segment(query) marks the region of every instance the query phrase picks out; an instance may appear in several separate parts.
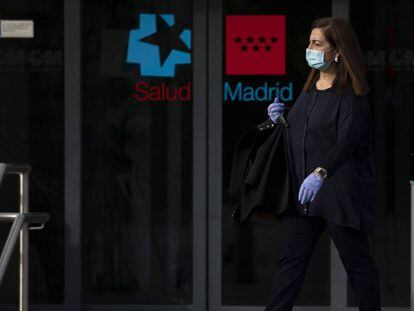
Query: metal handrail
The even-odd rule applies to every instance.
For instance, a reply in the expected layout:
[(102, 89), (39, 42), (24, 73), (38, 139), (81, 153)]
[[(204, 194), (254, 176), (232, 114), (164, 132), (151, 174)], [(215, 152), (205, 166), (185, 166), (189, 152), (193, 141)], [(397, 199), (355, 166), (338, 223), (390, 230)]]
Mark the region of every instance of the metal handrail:
[[(0, 257), (0, 284), (1, 284), (14, 248), (19, 237), (19, 311), (28, 311), (28, 263), (29, 253), (28, 255), (29, 230), (40, 230), (44, 228), (44, 224), (50, 219), (49, 213), (37, 213), (29, 212), (29, 203), (28, 180), (31, 169), (29, 165), (25, 164), (12, 164), (0, 163), (0, 185), (5, 174), (15, 174), (19, 175), (20, 189), (20, 204), (19, 213), (0, 213), (0, 222), (13, 222), (11, 229)], [(39, 226), (29, 227), (29, 224), (39, 224)]]

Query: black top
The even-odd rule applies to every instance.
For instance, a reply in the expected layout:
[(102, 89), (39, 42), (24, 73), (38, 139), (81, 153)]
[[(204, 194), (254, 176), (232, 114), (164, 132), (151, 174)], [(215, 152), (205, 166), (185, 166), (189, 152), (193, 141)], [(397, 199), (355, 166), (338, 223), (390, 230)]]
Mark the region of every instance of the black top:
[[(375, 213), (376, 178), (372, 154), (372, 122), (369, 102), (366, 95), (357, 96), (351, 86), (344, 95), (338, 96), (333, 87), (325, 90), (318, 90), (314, 87), (307, 92), (302, 92), (296, 101), (287, 113), (287, 138), (293, 185), (296, 206), (299, 212), (304, 215), (321, 217), (337, 224), (352, 227), (358, 229), (362, 227), (365, 231), (370, 231), (374, 225)], [(313, 201), (301, 206), (297, 198), (301, 182), (318, 166), (328, 169), (328, 177)]]

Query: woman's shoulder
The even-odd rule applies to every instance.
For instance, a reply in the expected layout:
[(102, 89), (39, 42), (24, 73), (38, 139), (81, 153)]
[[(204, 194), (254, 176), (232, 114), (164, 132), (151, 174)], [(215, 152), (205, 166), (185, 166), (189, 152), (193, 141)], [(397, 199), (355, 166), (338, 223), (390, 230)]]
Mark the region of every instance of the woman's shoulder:
[(368, 97), (368, 95), (366, 94), (357, 95), (353, 87), (351, 85), (346, 91), (343, 95), (341, 100), (340, 103), (341, 110), (346, 111), (355, 111), (363, 115), (370, 112), (370, 103)]
[(360, 99), (367, 100), (367, 98), (368, 98), (366, 93), (362, 94), (357, 94), (353, 85), (351, 84), (350, 84), (346, 86), (345, 91), (344, 91), (342, 96), (344, 97)]

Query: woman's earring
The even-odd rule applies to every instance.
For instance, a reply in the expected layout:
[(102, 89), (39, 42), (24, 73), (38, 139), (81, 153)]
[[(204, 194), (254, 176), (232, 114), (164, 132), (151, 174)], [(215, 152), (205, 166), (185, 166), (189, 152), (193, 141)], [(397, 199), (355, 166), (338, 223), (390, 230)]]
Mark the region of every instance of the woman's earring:
[(339, 61), (338, 56), (335, 56), (335, 60), (334, 58), (335, 62), (338, 62)]

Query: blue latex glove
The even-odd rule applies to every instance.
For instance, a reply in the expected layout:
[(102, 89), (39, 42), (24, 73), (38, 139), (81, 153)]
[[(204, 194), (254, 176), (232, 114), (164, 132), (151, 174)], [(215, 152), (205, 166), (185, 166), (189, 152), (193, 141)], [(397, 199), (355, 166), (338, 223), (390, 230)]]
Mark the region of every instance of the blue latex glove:
[(279, 102), (278, 98), (276, 97), (273, 103), (268, 106), (268, 114), (271, 119), (274, 123), (276, 123), (281, 114), (286, 108), (284, 103)]
[(322, 185), (324, 181), (323, 177), (317, 174), (313, 173), (310, 173), (305, 179), (302, 183), (299, 192), (298, 200), (303, 204), (307, 203), (309, 200), (313, 201), (315, 197)]

